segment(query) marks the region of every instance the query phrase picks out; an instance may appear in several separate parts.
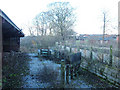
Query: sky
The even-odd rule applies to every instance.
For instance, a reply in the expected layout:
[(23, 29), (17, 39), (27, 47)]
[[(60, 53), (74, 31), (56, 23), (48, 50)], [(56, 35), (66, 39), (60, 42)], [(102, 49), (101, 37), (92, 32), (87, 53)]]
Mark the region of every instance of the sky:
[[(28, 30), (25, 28), (24, 27), (31, 22), (34, 17), (41, 12), (47, 10), (47, 6), (49, 3), (61, 1), (70, 2), (71, 5), (76, 9), (75, 13), (76, 13), (77, 20), (75, 25), (74, 27), (74, 31), (75, 31), (79, 34), (102, 34), (103, 30), (102, 25), (103, 27), (103, 16), (102, 12), (105, 11), (107, 11), (108, 16), (107, 14), (108, 19), (110, 19), (111, 23), (110, 21), (109, 26), (115, 27), (119, 26), (117, 25), (118, 19), (118, 4), (119, 0), (0, 0), (0, 9), (2, 9), (13, 22), (21, 29), (23, 29), (23, 33), (24, 31), (25, 35), (28, 35)], [(116, 29), (110, 28), (110, 31), (108, 28), (107, 33), (117, 34), (117, 27)]]

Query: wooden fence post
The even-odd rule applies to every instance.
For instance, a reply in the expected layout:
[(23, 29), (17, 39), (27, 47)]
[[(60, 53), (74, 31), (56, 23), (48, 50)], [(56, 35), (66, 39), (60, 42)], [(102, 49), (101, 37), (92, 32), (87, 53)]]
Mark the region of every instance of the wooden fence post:
[(69, 84), (69, 64), (67, 64), (66, 67), (66, 83)]
[(65, 62), (62, 58), (61, 63), (61, 84), (63, 88), (65, 84)]
[(86, 49), (84, 49), (85, 59), (86, 57)]
[(77, 77), (77, 63), (74, 67), (74, 76)]
[(80, 64), (81, 63), (77, 64), (77, 72), (76, 73), (78, 78), (79, 74)]
[(101, 57), (103, 63), (104, 59), (104, 54), (102, 52), (102, 59)]
[(72, 53), (72, 48), (70, 46), (70, 53)]
[(66, 83), (69, 84), (69, 78), (70, 66), (70, 56), (68, 56), (70, 55), (66, 56), (66, 61), (65, 59), (66, 65)]
[(110, 47), (110, 60), (109, 65), (112, 66), (112, 44)]
[(91, 46), (90, 57), (91, 61), (93, 57), (92, 51), (92, 48)]
[(70, 70), (70, 74), (72, 80), (73, 78), (73, 65), (71, 63)]

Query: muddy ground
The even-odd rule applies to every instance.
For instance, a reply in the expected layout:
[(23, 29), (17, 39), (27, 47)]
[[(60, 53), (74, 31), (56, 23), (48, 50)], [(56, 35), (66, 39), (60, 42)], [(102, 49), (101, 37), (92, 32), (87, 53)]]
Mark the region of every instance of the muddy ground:
[[(59, 64), (57, 64), (51, 60), (44, 58), (40, 57), (38, 58), (35, 54), (17, 53), (13, 54), (15, 55), (10, 54), (6, 53), (8, 54), (4, 54), (3, 63), (3, 88), (61, 88), (61, 72), (60, 74), (61, 68), (60, 70), (61, 65)], [(79, 71), (79, 76), (74, 79), (75, 80), (70, 80), (70, 82), (69, 84), (65, 84), (64, 88), (110, 88), (115, 87), (115, 86), (91, 73), (85, 70), (80, 68)]]

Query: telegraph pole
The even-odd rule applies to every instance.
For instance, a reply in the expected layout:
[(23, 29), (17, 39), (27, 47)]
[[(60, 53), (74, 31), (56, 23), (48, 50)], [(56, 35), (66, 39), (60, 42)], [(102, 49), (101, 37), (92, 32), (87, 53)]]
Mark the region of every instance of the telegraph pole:
[(106, 24), (106, 14), (107, 13), (103, 12), (104, 17), (103, 22), (104, 20), (103, 31), (103, 45), (104, 43), (105, 32)]
[[(118, 76), (120, 72), (120, 0), (118, 3)], [(120, 80), (118, 78), (119, 81), (117, 82), (120, 82)], [(120, 76), (119, 75), (119, 77), (120, 77)]]
[[(120, 0), (118, 3), (118, 50), (120, 51)], [(120, 57), (120, 52), (118, 53), (119, 55), (118, 56)]]

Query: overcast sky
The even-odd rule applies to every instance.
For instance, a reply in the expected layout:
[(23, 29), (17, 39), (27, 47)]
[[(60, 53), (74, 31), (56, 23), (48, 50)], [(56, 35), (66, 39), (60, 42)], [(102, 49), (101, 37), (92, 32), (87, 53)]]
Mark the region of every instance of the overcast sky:
[[(2, 9), (15, 24), (20, 28), (22, 28), (32, 20), (36, 15), (42, 11), (44, 11), (48, 8), (46, 7), (49, 3), (53, 2), (64, 1), (68, 1), (75, 9), (76, 7), (76, 13), (77, 19), (76, 26), (74, 28), (75, 31), (80, 34), (102, 34), (102, 29), (103, 21), (102, 23), (103, 18), (102, 11), (104, 11), (104, 10), (108, 12), (108, 17), (111, 21), (111, 23), (110, 23), (113, 27), (116, 26), (117, 26), (118, 12), (118, 1), (120, 0), (0, 0), (0, 9)], [(113, 31), (111, 33), (117, 33), (117, 28), (116, 30), (111, 28), (111, 30), (109, 31)], [(26, 29), (23, 29), (23, 32), (27, 35), (28, 33)]]

